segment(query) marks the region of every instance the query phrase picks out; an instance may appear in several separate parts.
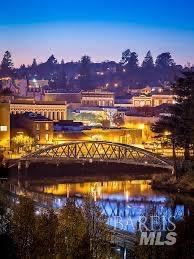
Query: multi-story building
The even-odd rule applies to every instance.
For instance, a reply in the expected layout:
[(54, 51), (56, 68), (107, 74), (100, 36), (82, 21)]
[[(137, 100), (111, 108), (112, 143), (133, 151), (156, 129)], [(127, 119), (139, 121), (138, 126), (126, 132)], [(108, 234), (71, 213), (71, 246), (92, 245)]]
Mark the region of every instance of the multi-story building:
[(64, 101), (68, 103), (78, 103), (80, 106), (81, 102), (81, 92), (65, 92), (61, 90), (62, 91), (54, 91), (48, 90), (44, 92), (43, 100), (46, 101), (54, 102), (57, 101)]
[(0, 148), (9, 148), (10, 146), (10, 105), (5, 103), (0, 103)]
[(73, 110), (69, 110), (68, 117), (68, 119), (79, 122), (82, 122), (84, 125), (89, 126), (102, 126), (102, 122), (108, 120), (110, 121), (110, 126), (115, 126), (113, 120), (114, 116), (118, 113), (118, 109), (115, 107), (81, 107), (81, 108)]
[(12, 136), (19, 134), (26, 133), (34, 139), (37, 144), (42, 145), (52, 144), (53, 140), (53, 121), (44, 117), (43, 115), (32, 113), (23, 113), (25, 114), (21, 114), (13, 115), (11, 117), (11, 126)]
[(12, 101), (10, 105), (10, 112), (13, 114), (22, 114), (26, 112), (30, 112), (40, 114), (51, 120), (58, 121), (62, 120), (66, 120), (67, 116), (67, 106), (66, 102), (50, 102), (40, 101), (36, 101), (33, 99), (25, 99), (21, 98), (23, 99), (17, 99)]
[(114, 106), (115, 98), (115, 96), (113, 92), (109, 92), (98, 90), (94, 90), (96, 91), (92, 91), (82, 92), (81, 99), (81, 104), (84, 106), (90, 107), (91, 106)]
[(145, 107), (143, 106), (151, 107), (155, 107), (164, 104), (173, 104), (174, 102), (174, 96), (172, 95), (153, 95), (149, 96), (145, 95), (141, 95), (139, 96), (134, 96), (132, 99), (132, 106), (135, 107)]
[(125, 128), (121, 129), (114, 128), (110, 129), (94, 128), (90, 130), (84, 130), (79, 132), (77, 131), (61, 131), (63, 132), (55, 131), (54, 134), (54, 143), (57, 144), (74, 141), (91, 141), (89, 140), (96, 141), (105, 141), (118, 143), (127, 144), (132, 144), (137, 145), (142, 144), (142, 130), (140, 129), (129, 129)]
[(155, 116), (153, 117), (133, 115), (125, 115), (124, 118), (125, 123), (125, 127), (131, 129), (138, 129), (142, 131), (142, 141), (144, 142), (153, 141), (153, 138), (155, 135), (152, 131), (151, 129), (152, 125), (158, 121), (159, 119), (160, 118)]
[(152, 88), (148, 86), (144, 88), (129, 88), (128, 91), (129, 93), (134, 94), (150, 94), (152, 92)]

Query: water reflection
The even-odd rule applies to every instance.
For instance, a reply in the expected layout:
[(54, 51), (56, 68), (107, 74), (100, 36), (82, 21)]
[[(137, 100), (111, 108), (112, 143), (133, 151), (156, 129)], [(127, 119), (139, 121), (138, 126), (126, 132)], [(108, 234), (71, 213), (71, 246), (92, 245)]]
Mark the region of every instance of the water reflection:
[(52, 184), (41, 184), (34, 182), (19, 183), (19, 185), (11, 184), (9, 187), (12, 193), (19, 195), (24, 195), (33, 198), (39, 205), (59, 209), (65, 204), (68, 197), (75, 197), (77, 205), (81, 206), (83, 196), (91, 195), (96, 202), (102, 209), (103, 213), (107, 215), (109, 224), (128, 231), (134, 232), (140, 216), (144, 215), (154, 209), (155, 213), (158, 215), (166, 217), (170, 217), (174, 216), (179, 221), (184, 215), (184, 206), (180, 204), (174, 204), (172, 199), (169, 195), (156, 192), (151, 189), (150, 182), (145, 180), (125, 180), (123, 181), (109, 181), (83, 182), (71, 183), (67, 182)]

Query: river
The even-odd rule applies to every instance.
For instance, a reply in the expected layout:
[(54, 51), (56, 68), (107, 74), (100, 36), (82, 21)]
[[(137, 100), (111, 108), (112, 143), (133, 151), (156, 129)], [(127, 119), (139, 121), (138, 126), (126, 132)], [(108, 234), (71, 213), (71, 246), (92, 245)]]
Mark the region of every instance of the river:
[(127, 174), (126, 171), (122, 172), (122, 167), (119, 168), (113, 173), (104, 172), (100, 166), (98, 169), (101, 174), (97, 174), (88, 170), (83, 172), (78, 169), (74, 175), (75, 170), (70, 168), (71, 167), (60, 169), (60, 174), (56, 173), (50, 175), (51, 168), (41, 167), (45, 169), (43, 170), (36, 168), (32, 168), (30, 172), (19, 172), (13, 171), (8, 180), (8, 185), (9, 191), (17, 196), (22, 195), (33, 198), (40, 207), (39, 209), (37, 206), (37, 213), (40, 213), (41, 207), (45, 208), (48, 207), (58, 210), (64, 205), (68, 197), (74, 197), (78, 205), (81, 205), (82, 198), (89, 195), (93, 197), (97, 204), (101, 207), (102, 211), (107, 217), (108, 222), (111, 226), (116, 227), (129, 232), (135, 232), (139, 218), (143, 215), (148, 215), (154, 212), (156, 215), (167, 217), (174, 217), (178, 221), (182, 219), (185, 213), (189, 213), (189, 208), (182, 198), (178, 195), (152, 190), (150, 183), (151, 181), (152, 175), (156, 173), (154, 168), (148, 175), (143, 168), (137, 170), (132, 168)]

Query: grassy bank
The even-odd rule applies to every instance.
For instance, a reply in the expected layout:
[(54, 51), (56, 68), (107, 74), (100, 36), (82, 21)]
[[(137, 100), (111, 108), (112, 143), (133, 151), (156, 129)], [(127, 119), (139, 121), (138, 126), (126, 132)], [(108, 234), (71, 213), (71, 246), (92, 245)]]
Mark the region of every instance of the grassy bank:
[(159, 175), (155, 175), (152, 180), (152, 188), (154, 189), (163, 190), (171, 192), (177, 192), (194, 194), (194, 171), (191, 171), (187, 173), (179, 179), (177, 180), (175, 176), (167, 174)]

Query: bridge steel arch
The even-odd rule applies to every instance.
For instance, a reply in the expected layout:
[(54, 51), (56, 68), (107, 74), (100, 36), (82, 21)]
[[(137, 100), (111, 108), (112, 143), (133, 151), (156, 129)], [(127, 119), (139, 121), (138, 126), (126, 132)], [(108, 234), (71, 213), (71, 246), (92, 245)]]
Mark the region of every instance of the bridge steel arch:
[(140, 148), (129, 145), (117, 143), (108, 142), (100, 141), (76, 141), (78, 142), (65, 143), (57, 145), (53, 145), (39, 150), (24, 157), (20, 159), (21, 162), (24, 161), (31, 163), (41, 162), (62, 163), (66, 161), (86, 161), (91, 162), (95, 161), (106, 162), (111, 162), (129, 164), (141, 165), (155, 167), (164, 168), (169, 169), (173, 171), (173, 166), (171, 162), (155, 154)]

